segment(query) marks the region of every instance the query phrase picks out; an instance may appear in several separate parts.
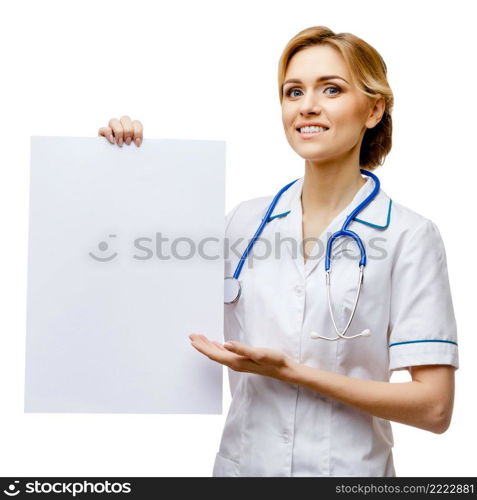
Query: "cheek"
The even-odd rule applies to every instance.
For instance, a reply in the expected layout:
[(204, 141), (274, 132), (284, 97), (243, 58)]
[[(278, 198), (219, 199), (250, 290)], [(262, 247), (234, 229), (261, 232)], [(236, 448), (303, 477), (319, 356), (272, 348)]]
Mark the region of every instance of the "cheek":
[(351, 124), (362, 123), (366, 112), (366, 110), (363, 102), (356, 98), (350, 95), (347, 96), (333, 102), (329, 102), (327, 107), (328, 111), (332, 116), (332, 120), (342, 125)]
[(335, 105), (329, 107), (329, 111), (332, 117), (332, 122), (336, 123), (337, 125), (344, 126), (350, 125), (355, 123), (360, 115), (358, 107), (353, 103), (348, 103), (344, 101), (341, 101)]
[(293, 120), (293, 115), (292, 110), (288, 107), (282, 107), (282, 122), (284, 126), (289, 126), (292, 124)]
[(363, 112), (357, 105), (352, 108), (345, 109), (341, 108), (334, 113), (333, 116), (332, 121), (336, 126), (338, 134), (344, 138), (346, 137), (353, 141), (357, 140), (360, 136), (364, 125)]
[(293, 131), (292, 129), (295, 122), (296, 118), (292, 113), (286, 112), (282, 114), (282, 121), (283, 129), (285, 133), (285, 135), (289, 141), (291, 140), (293, 135)]

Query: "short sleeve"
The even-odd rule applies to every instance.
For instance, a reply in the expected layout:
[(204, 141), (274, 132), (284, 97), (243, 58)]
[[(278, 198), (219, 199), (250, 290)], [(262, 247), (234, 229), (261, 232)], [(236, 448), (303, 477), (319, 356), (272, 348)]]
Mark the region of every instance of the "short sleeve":
[(457, 336), (457, 330), (451, 295), (445, 249), (438, 227), (430, 220), (425, 218), (416, 229), (405, 238), (393, 266), (391, 282), (391, 305), (389, 329), (389, 371), (402, 369), (416, 365), (443, 364), (459, 367)]

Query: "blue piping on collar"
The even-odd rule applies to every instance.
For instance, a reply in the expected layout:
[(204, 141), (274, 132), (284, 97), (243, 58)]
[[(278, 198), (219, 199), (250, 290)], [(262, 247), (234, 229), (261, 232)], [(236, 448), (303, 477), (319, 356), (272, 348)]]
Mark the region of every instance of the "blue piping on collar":
[[(353, 220), (372, 227), (379, 229), (385, 229), (389, 226), (390, 222), (391, 214), (392, 199), (391, 198), (389, 203), (388, 210), (388, 211), (386, 224), (382, 226), (374, 224), (371, 223), (358, 218), (354, 218)], [(290, 209), (289, 211), (269, 217), (268, 222), (276, 218), (281, 218), (287, 216), (291, 211)]]
[(379, 229), (386, 229), (389, 225), (390, 223), (391, 213), (392, 199), (390, 199), (389, 204), (386, 225), (382, 226), (377, 225), (360, 219), (358, 218), (354, 218), (353, 220), (372, 227)]
[(274, 219), (277, 218), (279, 218), (287, 216), (291, 211), (290, 209), (289, 211), (279, 214), (272, 216), (269, 217), (267, 222), (269, 222)]

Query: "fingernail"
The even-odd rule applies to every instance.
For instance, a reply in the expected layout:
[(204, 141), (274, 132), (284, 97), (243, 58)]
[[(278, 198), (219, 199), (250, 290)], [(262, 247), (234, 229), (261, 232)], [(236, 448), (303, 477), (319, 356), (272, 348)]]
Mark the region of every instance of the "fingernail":
[(127, 145), (131, 145), (130, 144), (132, 140), (131, 136), (130, 138), (129, 136), (125, 141)]
[(229, 347), (233, 347), (233, 344), (230, 342), (226, 342), (224, 345), (224, 346)]
[(141, 138), (136, 138), (135, 141), (136, 146), (138, 147), (140, 146), (142, 141)]
[(109, 135), (108, 138), (111, 143), (114, 143), (114, 139), (112, 135)]
[(118, 144), (121, 148), (123, 144), (123, 139), (120, 137), (118, 140)]

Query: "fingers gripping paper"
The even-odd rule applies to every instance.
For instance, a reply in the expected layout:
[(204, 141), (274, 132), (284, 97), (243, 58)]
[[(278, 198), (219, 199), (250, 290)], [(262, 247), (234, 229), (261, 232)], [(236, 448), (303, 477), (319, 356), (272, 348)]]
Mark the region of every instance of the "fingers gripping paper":
[(222, 412), (222, 366), (211, 361), (191, 346), (188, 333), (202, 333), (215, 340), (221, 340), (223, 327), (223, 258), (225, 141), (146, 139), (139, 149), (134, 145), (119, 148), (100, 138), (50, 137), (32, 137), (29, 237), (26, 358), (25, 412), (152, 413), (201, 413), (218, 414)]

